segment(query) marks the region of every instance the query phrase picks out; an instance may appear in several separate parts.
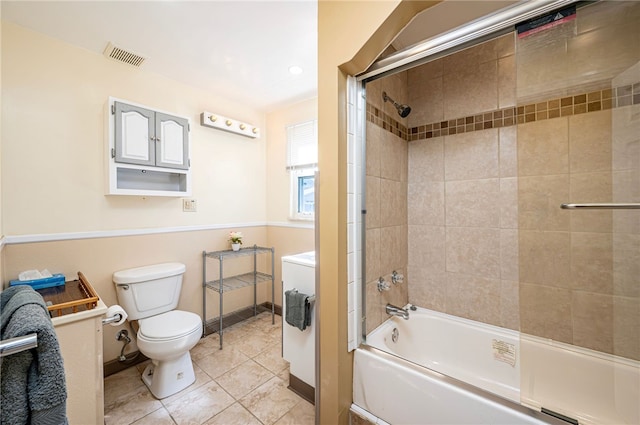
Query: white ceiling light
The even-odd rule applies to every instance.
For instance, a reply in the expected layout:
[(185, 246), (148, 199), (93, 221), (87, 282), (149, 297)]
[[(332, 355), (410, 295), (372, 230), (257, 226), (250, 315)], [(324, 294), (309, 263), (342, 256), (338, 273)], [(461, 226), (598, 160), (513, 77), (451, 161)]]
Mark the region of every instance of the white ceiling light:
[(288, 68), (290, 74), (294, 75), (298, 75), (302, 73), (303, 71), (303, 70), (300, 66), (294, 65)]

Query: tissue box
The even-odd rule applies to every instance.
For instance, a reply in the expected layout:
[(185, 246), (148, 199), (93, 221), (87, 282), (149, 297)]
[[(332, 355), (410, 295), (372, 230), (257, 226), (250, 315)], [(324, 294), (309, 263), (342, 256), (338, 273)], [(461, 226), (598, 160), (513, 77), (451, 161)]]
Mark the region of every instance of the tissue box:
[(22, 280), (24, 281), (17, 280), (10, 280), (10, 286), (23, 285), (28, 285), (35, 289), (40, 289), (58, 286), (61, 286), (65, 284), (65, 276), (62, 274), (54, 274), (53, 276), (45, 278), (30, 280)]

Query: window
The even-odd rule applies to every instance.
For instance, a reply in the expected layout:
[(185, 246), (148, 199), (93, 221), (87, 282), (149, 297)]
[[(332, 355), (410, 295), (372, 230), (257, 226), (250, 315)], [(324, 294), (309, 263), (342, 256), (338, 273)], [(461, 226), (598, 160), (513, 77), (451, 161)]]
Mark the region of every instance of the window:
[(290, 193), (290, 215), (292, 219), (313, 220), (315, 208), (315, 172), (317, 168), (317, 121), (313, 120), (287, 127), (287, 169), (290, 175), (291, 186)]

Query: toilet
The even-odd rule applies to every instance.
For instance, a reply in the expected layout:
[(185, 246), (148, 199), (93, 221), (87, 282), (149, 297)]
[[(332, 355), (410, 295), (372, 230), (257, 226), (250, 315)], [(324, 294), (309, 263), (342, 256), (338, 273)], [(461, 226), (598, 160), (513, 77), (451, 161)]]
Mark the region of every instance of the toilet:
[(159, 399), (167, 397), (180, 391), (195, 382), (195, 376), (189, 350), (194, 347), (202, 336), (202, 322), (200, 316), (191, 312), (176, 310), (180, 295), (183, 275), (186, 269), (186, 265), (179, 263), (163, 263), (124, 270), (113, 273), (113, 278), (119, 303), (128, 315), (128, 320), (138, 320), (137, 345), (140, 352), (151, 359), (151, 363), (147, 366), (142, 374), (142, 379), (154, 396)]

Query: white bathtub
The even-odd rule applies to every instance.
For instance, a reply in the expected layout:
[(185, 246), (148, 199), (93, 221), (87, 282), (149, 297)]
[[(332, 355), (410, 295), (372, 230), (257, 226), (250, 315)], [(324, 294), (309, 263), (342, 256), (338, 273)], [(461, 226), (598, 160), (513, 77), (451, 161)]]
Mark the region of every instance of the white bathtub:
[[(519, 338), (516, 332), (420, 308), (411, 312), (409, 321), (394, 316), (367, 336), (367, 345), (357, 349), (354, 356), (354, 370), (353, 391), (355, 410), (363, 409), (379, 420), (392, 424), (524, 424), (567, 423), (519, 405)], [(398, 331), (397, 342), (391, 341), (394, 328)]]
[[(410, 312), (410, 320), (392, 317), (377, 328), (367, 338), (367, 344), (443, 374), (471, 384), (517, 402), (520, 402), (520, 390), (519, 333), (514, 331), (421, 308)], [(391, 341), (393, 329), (397, 329), (398, 335), (396, 342)]]

